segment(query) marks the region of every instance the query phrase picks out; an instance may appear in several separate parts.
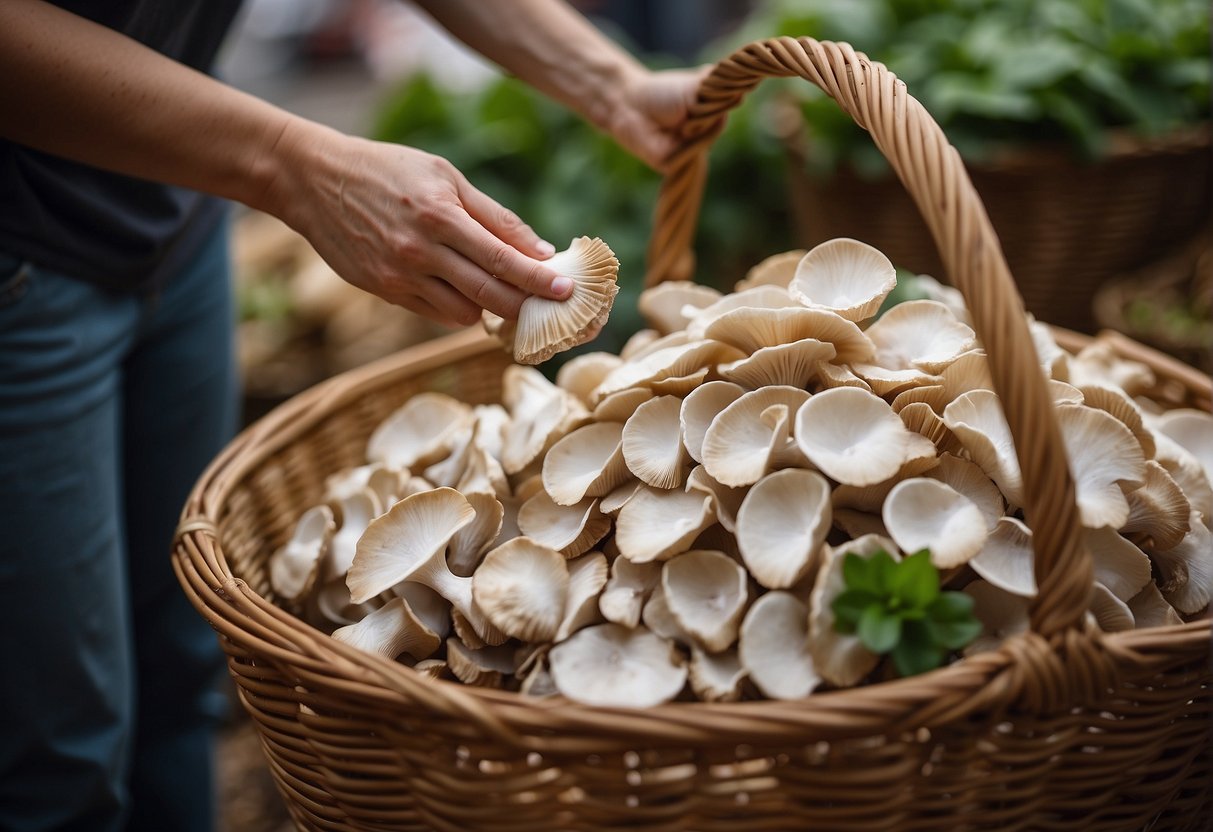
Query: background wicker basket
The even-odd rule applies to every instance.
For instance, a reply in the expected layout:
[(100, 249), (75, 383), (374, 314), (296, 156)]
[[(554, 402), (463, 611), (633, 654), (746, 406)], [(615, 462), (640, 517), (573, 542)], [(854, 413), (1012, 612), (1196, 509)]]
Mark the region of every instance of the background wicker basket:
[[(703, 85), (689, 133), (659, 199), (649, 281), (685, 275), (710, 143), (730, 109), (765, 76), (798, 74), (826, 89), (873, 137), (917, 198), (958, 288), (965, 292), (1016, 442), (1029, 498), (1040, 589), (1029, 632), (1004, 646), (921, 676), (785, 702), (675, 703), (645, 710), (597, 708), (422, 679), (407, 667), (346, 647), (275, 606), (267, 575), (268, 560), (300, 512), (320, 498), (325, 474), (360, 461), (371, 429), (406, 398), (422, 390), (440, 390), (474, 403), (495, 400), (506, 357), (495, 343), (473, 330), (426, 344), (324, 383), (293, 399), (241, 434), (208, 469), (184, 509), (173, 561), (187, 595), (218, 632), (242, 701), (258, 727), (270, 767), (300, 829), (521, 830), (1066, 829), (1202, 829), (1210, 810), (1209, 712), (1213, 677), (1208, 664), (1210, 622), (1105, 635), (1083, 623), (1092, 576), (1089, 555), (1079, 547), (1073, 487), (1015, 290), (989, 224), (956, 156), (936, 126), (887, 70), (842, 45), (783, 39), (754, 43), (720, 63)], [(1118, 347), (1151, 364), (1162, 382), (1157, 394), (1175, 403), (1210, 405), (1208, 378), (1124, 340)], [(1082, 339), (1058, 333), (1072, 349)]]

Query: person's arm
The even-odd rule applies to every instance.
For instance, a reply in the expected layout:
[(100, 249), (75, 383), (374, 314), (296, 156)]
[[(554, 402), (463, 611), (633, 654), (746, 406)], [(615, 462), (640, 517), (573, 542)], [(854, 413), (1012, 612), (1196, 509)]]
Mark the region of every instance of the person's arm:
[(684, 119), (705, 69), (652, 72), (601, 32), (563, 0), (508, 0), (504, 3), (481, 0), (413, 0), (461, 41), (523, 80), (584, 117), (650, 165), (658, 169), (677, 143), (676, 129)]
[(557, 299), (568, 295), (570, 286), (538, 261), (552, 252), (522, 220), (475, 189), (444, 159), (410, 148), (351, 137), (288, 113), (171, 60), (125, 36), (39, 0), (4, 0), (0, 5), (0, 135), (31, 147), (114, 171), (191, 188), (234, 199), (280, 217), (303, 234), (342, 278), (387, 300), (443, 322), (473, 323), (482, 307), (512, 318), (528, 291)]

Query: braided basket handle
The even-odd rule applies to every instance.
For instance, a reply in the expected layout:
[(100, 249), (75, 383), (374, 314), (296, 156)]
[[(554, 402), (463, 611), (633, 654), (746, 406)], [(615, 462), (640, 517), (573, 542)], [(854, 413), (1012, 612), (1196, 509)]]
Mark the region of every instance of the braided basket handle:
[(1025, 518), (1032, 529), (1038, 592), (1032, 611), (1032, 630), (1047, 638), (1080, 624), (1088, 606), (1093, 577), (1090, 557), (1081, 544), (1081, 525), (1065, 451), (1027, 324), (1023, 305), (983, 205), (958, 155), (934, 120), (891, 71), (845, 44), (784, 37), (752, 42), (718, 63), (702, 82), (684, 129), (685, 142), (673, 155), (658, 198), (645, 285), (691, 277), (694, 263), (691, 246), (707, 172), (707, 150), (724, 125), (727, 114), (764, 78), (799, 76), (817, 85), (869, 133), (918, 206), (940, 250), (946, 272), (968, 304), (976, 333), (987, 350), (994, 389), (1001, 399), (1025, 482)]

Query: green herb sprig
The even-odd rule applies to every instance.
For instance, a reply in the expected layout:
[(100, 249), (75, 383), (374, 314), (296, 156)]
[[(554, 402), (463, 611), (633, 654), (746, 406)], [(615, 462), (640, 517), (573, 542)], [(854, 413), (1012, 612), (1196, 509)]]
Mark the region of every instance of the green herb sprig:
[(983, 627), (973, 614), (973, 598), (961, 592), (941, 591), (939, 574), (926, 549), (898, 561), (882, 549), (867, 559), (849, 552), (842, 563), (846, 590), (834, 599), (835, 629), (842, 633), (857, 635), (864, 646), (875, 654), (890, 654), (898, 672), (905, 677), (940, 667), (950, 652), (962, 648), (980, 634)]

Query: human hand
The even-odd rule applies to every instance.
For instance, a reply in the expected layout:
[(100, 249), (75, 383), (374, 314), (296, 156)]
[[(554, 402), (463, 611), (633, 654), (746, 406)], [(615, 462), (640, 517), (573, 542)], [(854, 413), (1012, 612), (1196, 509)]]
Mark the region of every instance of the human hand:
[(679, 144), (679, 130), (695, 100), (699, 84), (712, 67), (706, 66), (695, 69), (668, 70), (655, 72), (642, 69), (627, 76), (621, 88), (621, 94), (608, 111), (603, 126), (622, 146), (655, 169), (662, 170), (666, 160)]
[(283, 167), (266, 196), (267, 208), (301, 232), (338, 275), (359, 288), (446, 325), (469, 325), (479, 320), (482, 308), (508, 319), (516, 319), (520, 305), (530, 293), (561, 301), (571, 293), (571, 281), (541, 264), (555, 250), (514, 214), (479, 191), (446, 159), (409, 147), (365, 140), (306, 124), (289, 129), (279, 145)]

